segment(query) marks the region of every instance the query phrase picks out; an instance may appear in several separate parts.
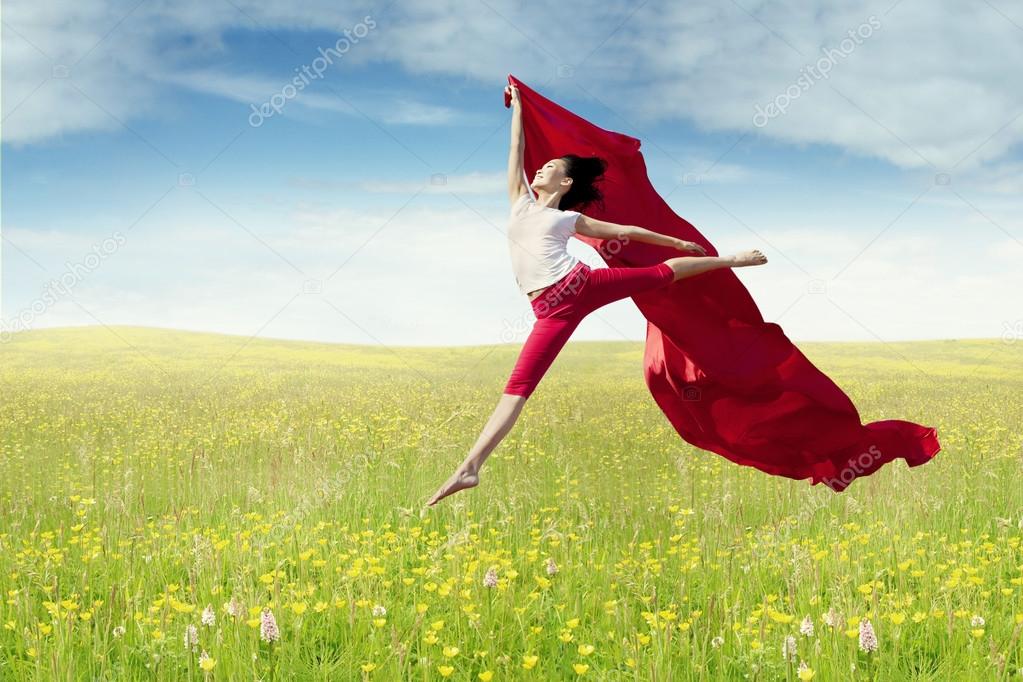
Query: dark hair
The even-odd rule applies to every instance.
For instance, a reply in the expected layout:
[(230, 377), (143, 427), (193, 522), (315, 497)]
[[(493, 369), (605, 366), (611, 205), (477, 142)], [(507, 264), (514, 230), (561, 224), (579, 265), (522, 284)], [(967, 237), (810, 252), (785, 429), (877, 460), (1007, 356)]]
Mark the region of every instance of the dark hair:
[(566, 162), (566, 175), (573, 180), (570, 190), (563, 196), (558, 206), (559, 210), (567, 210), (587, 205), (595, 201), (603, 201), (603, 196), (599, 188), (595, 184), (606, 171), (607, 164), (601, 157), (582, 157), (572, 153), (559, 157)]

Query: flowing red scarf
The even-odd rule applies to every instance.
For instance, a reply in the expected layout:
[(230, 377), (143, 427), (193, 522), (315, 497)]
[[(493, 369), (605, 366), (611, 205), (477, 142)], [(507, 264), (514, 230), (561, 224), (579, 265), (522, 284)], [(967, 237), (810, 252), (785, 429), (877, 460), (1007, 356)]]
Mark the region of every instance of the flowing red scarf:
[[(852, 401), (793, 345), (777, 324), (765, 322), (753, 299), (731, 269), (721, 269), (690, 277), (632, 298), (648, 322), (644, 358), (644, 377), (654, 399), (683, 440), (742, 465), (751, 466), (770, 474), (821, 483), (840, 493), (856, 478), (872, 474), (890, 461), (902, 457), (911, 468), (929, 461), (941, 448), (934, 428), (900, 420), (884, 420), (863, 424)], [(634, 225), (701, 244), (709, 255), (719, 255), (711, 243), (687, 221), (675, 214), (650, 184), (638, 138), (602, 129), (538, 94), (509, 73), (508, 81), (519, 89), (525, 140), (525, 169), (539, 168), (546, 161), (569, 153), (603, 157), (609, 164), (602, 183), (604, 206), (585, 207), (587, 216), (620, 224)], [(596, 249), (610, 267), (649, 266), (682, 253), (668, 247), (631, 241), (624, 244), (575, 235)], [(505, 93), (505, 105), (510, 108), (510, 96)]]

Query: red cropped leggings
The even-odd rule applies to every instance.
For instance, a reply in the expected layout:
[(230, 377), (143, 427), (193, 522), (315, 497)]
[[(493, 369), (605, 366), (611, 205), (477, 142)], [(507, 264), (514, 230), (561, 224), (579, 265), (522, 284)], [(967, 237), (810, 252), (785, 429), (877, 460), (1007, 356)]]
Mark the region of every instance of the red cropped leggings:
[(591, 312), (604, 305), (645, 291), (663, 286), (673, 281), (675, 272), (665, 263), (644, 267), (616, 267), (593, 269), (581, 261), (564, 277), (530, 302), (537, 320), (525, 342), (503, 393), (529, 397), (583, 318)]

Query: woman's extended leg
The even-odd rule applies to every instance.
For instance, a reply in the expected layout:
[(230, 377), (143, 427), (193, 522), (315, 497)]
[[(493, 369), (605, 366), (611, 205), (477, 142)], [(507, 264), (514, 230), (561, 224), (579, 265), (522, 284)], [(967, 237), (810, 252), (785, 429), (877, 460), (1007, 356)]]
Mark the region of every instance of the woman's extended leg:
[(432, 506), (445, 497), (458, 491), (478, 485), (480, 469), (487, 458), (513, 427), (525, 403), (577, 326), (581, 318), (573, 314), (571, 307), (566, 307), (536, 321), (521, 351), (496, 407), (471, 450), (456, 470), (426, 504)]
[(665, 261), (673, 270), (675, 274), (674, 281), (706, 272), (711, 270), (730, 267), (740, 267), (763, 264), (767, 262), (766, 257), (758, 250), (754, 249), (729, 256), (721, 257), (705, 256), (672, 258)]
[(722, 257), (714, 256), (682, 257), (672, 258), (653, 266), (637, 267), (615, 267), (595, 269), (588, 272), (580, 291), (577, 304), (582, 315), (615, 301), (666, 285), (674, 281), (716, 269), (756, 265), (766, 263), (766, 257), (757, 249)]

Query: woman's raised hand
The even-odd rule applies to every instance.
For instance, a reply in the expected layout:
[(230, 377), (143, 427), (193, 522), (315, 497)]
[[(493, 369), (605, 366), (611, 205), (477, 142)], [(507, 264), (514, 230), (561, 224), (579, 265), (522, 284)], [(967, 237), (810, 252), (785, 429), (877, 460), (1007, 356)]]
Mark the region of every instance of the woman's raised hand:
[(510, 95), (511, 101), (512, 106), (519, 106), (520, 104), (519, 92), (517, 86), (509, 84), (505, 86), (504, 91), (505, 94)]
[(697, 243), (684, 240), (677, 240), (676, 248), (683, 251), (693, 251), (702, 255), (706, 255), (705, 249)]

